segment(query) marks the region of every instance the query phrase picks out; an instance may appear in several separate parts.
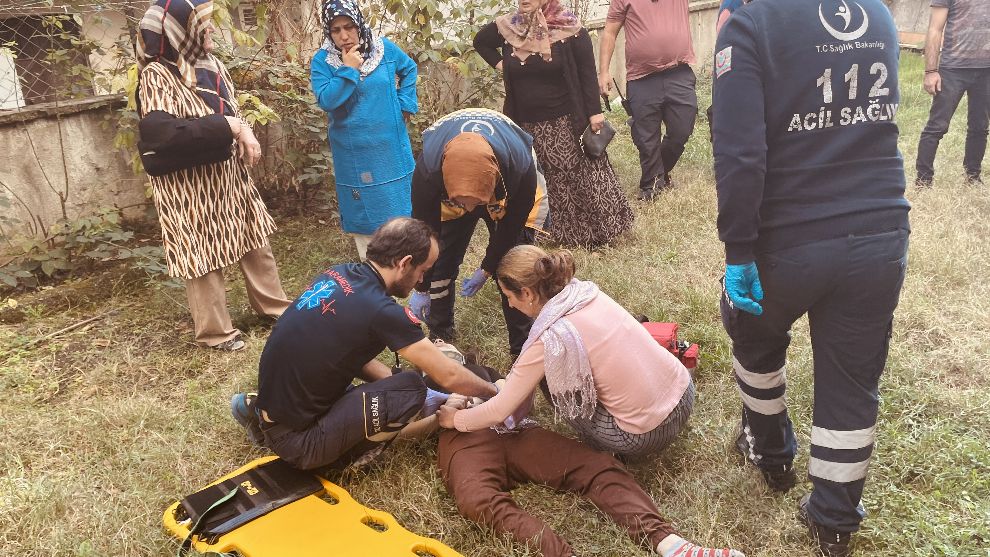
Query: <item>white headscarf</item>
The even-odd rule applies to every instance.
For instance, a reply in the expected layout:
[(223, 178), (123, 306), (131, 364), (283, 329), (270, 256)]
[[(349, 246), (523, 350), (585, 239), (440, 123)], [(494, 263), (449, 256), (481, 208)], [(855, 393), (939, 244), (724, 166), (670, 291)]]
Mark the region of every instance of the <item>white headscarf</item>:
[(359, 30), (359, 50), (365, 60), (359, 70), (361, 77), (365, 77), (377, 68), (384, 55), (384, 45), (381, 37), (376, 36), (366, 22), (355, 0), (323, 0), (322, 19), (325, 40), (321, 47), (327, 51), (326, 62), (335, 69), (340, 68), (343, 64), (341, 51), (334, 43), (330, 35), (330, 29), (333, 19), (339, 16), (346, 16), (352, 20)]

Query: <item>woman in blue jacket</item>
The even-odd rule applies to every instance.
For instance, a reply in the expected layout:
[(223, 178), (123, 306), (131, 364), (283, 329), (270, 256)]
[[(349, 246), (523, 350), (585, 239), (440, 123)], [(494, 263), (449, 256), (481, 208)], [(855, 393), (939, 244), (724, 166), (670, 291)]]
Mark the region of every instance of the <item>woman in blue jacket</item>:
[(359, 11), (356, 0), (323, 0), (322, 19), (325, 41), (312, 60), (311, 67), (312, 88), (319, 106), (328, 113), (330, 146), (333, 158), (335, 183), (343, 230), (353, 236), (362, 260), (370, 235), (389, 218), (411, 215), (411, 183), (414, 161), (406, 124), (408, 117), (419, 110), (416, 90), (417, 66), (413, 60), (388, 39), (374, 35)]

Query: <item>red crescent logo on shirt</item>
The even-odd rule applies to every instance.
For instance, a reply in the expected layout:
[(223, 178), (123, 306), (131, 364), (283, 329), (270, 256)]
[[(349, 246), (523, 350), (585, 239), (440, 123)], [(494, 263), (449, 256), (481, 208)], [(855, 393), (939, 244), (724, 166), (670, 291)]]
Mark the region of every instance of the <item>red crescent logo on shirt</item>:
[(405, 307), (404, 309), (407, 316), (413, 324), (417, 325), (417, 326), (421, 325), (421, 322), (413, 313), (408, 307)]

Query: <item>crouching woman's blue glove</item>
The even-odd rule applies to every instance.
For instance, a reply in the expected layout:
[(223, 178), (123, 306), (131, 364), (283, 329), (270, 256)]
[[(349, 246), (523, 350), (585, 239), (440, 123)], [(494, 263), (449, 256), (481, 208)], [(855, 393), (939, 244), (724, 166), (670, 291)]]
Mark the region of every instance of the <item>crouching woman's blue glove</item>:
[(429, 292), (420, 292), (414, 290), (409, 300), (409, 308), (416, 317), (422, 321), (426, 321), (429, 312), (431, 300)]
[(470, 297), (475, 295), (482, 288), (489, 277), (488, 273), (482, 269), (477, 269), (470, 278), (462, 280), (461, 295), (465, 297)]
[(740, 265), (727, 265), (724, 278), (724, 287), (731, 304), (743, 311), (756, 315), (762, 314), (763, 308), (758, 302), (762, 300), (764, 295), (755, 261)]

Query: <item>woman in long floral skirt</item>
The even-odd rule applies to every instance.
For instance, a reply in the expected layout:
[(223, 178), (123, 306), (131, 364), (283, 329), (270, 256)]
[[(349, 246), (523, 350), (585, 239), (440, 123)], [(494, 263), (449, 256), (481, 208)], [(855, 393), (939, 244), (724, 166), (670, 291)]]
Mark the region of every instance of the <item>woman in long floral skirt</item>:
[(534, 137), (534, 148), (546, 179), (550, 205), (550, 214), (547, 232), (555, 243), (592, 249), (608, 244), (632, 226), (633, 214), (606, 154), (598, 159), (589, 159), (582, 150), (579, 137), (589, 125), (594, 132), (604, 124), (591, 39), (575, 15), (561, 6), (559, 0), (519, 0), (518, 10), (500, 17), (480, 30), (474, 41), (475, 48), (491, 66), (503, 72), (506, 94), (503, 112)]

